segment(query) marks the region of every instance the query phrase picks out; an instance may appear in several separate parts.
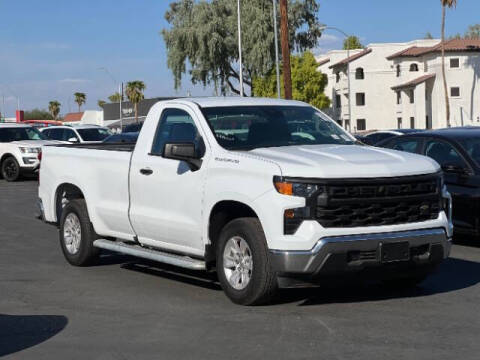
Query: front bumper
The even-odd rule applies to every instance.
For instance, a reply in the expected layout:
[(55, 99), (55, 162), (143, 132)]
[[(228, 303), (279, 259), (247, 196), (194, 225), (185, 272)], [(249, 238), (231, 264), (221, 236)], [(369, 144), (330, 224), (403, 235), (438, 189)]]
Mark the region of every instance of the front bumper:
[[(385, 233), (353, 235), (321, 238), (310, 251), (296, 251), (270, 250), (270, 257), (273, 268), (279, 275), (288, 277), (298, 275), (316, 276), (358, 272), (368, 267), (376, 267), (381, 269), (385, 266), (390, 268), (395, 265), (406, 266), (413, 268), (437, 265), (450, 255), (451, 241), (443, 228), (417, 230)], [(387, 263), (381, 260), (381, 248), (382, 244), (408, 242), (409, 256), (408, 260)]]

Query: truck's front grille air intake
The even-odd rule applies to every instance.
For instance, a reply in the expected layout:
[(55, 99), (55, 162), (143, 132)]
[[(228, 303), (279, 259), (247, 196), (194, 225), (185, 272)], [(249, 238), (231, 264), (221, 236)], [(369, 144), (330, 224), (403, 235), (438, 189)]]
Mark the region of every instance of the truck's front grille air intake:
[(325, 192), (317, 198), (317, 204), (315, 212), (315, 219), (323, 226), (327, 228), (374, 226), (402, 224), (425, 221), (437, 218), (440, 212), (441, 204), (440, 176), (430, 176), (384, 179), (361, 180), (335, 181), (326, 183)]

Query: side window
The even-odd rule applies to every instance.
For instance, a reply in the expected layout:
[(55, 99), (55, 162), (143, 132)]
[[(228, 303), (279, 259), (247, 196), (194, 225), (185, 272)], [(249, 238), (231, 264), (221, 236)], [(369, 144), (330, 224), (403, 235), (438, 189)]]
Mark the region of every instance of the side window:
[(54, 140), (62, 140), (63, 138), (63, 129), (59, 128), (55, 128), (57, 129), (51, 129), (49, 135), (50, 138)]
[(395, 150), (403, 151), (413, 153), (417, 153), (419, 142), (417, 139), (402, 139), (401, 137), (397, 139), (394, 139), (390, 142), (388, 147)]
[(165, 109), (162, 113), (156, 132), (152, 146), (151, 154), (156, 155), (162, 155), (166, 143), (195, 143), (198, 147), (202, 143), (201, 139), (193, 120), (187, 112), (179, 109)]
[(449, 144), (445, 142), (436, 140), (430, 140), (426, 145), (425, 155), (432, 158), (436, 161), (442, 166), (449, 165), (454, 165), (459, 166), (464, 168), (467, 167), (463, 159), (453, 147)]
[(45, 135), (45, 137), (50, 138), (50, 134), (51, 130), (49, 129), (45, 130), (41, 133)]
[(64, 141), (68, 141), (72, 138), (74, 138), (78, 140), (78, 138), (74, 131), (70, 129), (64, 129), (63, 138)]

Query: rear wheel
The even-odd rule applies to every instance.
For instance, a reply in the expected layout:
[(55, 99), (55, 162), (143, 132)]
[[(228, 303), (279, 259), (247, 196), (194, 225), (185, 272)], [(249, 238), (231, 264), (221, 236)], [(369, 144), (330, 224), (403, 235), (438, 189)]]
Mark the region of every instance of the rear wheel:
[(65, 207), (62, 212), (60, 223), (59, 235), (61, 248), (66, 259), (70, 264), (77, 266), (85, 266), (94, 262), (97, 258), (99, 253), (99, 249), (93, 246), (93, 242), (97, 237), (89, 218), (85, 201), (82, 199), (76, 199), (69, 202)]
[(277, 288), (277, 281), (275, 272), (271, 268), (265, 236), (259, 220), (255, 218), (240, 218), (232, 221), (225, 226), (221, 232), (217, 248), (217, 271), (219, 280), (224, 291), (229, 298), (235, 303), (243, 305), (256, 305), (265, 303), (271, 300), (275, 293)]
[(18, 180), (20, 176), (20, 167), (16, 159), (12, 156), (7, 158), (3, 161), (3, 162), (1, 166), (1, 172), (3, 177), (6, 181), (11, 182)]

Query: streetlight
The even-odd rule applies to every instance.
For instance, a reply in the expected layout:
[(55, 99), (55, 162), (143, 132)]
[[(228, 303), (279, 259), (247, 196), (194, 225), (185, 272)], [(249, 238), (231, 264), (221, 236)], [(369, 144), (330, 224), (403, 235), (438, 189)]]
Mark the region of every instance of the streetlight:
[(115, 85), (119, 84), (118, 85), (118, 92), (120, 96), (119, 105), (119, 117), (120, 121), (121, 131), (123, 131), (123, 127), (122, 108), (123, 93), (122, 86), (123, 85), (122, 83), (118, 83), (111, 73), (109, 72), (107, 68), (103, 67), (100, 67), (99, 70), (103, 71), (111, 78)]
[(242, 48), (241, 27), (241, 15), (240, 0), (237, 0), (237, 8), (238, 28), (238, 37), (239, 57), (239, 64), (240, 68), (239, 72), (240, 90), (240, 96), (242, 97), (244, 96), (243, 89), (243, 69), (242, 52)]
[(277, 97), (281, 99), (280, 81), (279, 60), (278, 36), (277, 17), (277, 13), (276, 4), (277, 0), (272, 0), (273, 2), (273, 10), (274, 26), (274, 30), (275, 52), (276, 71), (277, 87)]
[[(350, 127), (352, 123), (352, 119), (351, 96), (351, 91), (350, 70), (350, 61), (347, 61), (347, 68), (348, 90), (348, 101), (349, 113)], [(326, 26), (321, 26), (319, 30), (322, 31), (327, 30), (329, 29), (334, 30), (344, 35), (347, 40), (347, 60), (350, 56), (350, 47), (348, 41), (350, 37), (347, 33), (337, 27), (329, 26), (324, 25)]]

